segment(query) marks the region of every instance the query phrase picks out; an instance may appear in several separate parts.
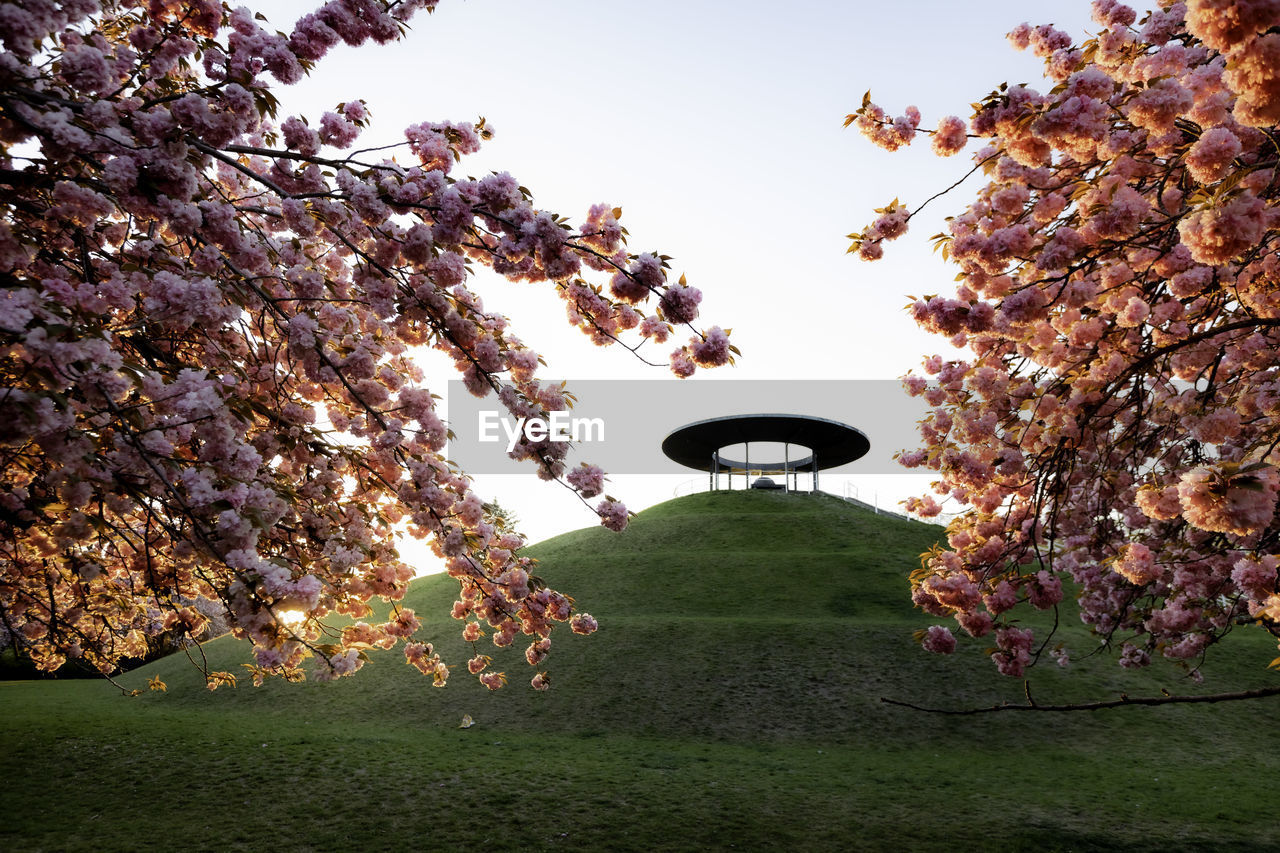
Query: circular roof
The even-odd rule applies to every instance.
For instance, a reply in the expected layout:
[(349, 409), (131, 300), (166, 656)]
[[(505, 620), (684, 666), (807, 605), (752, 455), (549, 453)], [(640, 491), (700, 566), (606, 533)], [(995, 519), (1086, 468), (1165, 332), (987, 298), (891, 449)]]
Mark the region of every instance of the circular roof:
[(721, 417), (694, 422), (672, 432), (663, 440), (662, 449), (667, 457), (685, 466), (699, 470), (711, 471), (714, 459), (720, 467), (745, 468), (745, 462), (729, 460), (718, 453), (722, 447), (752, 442), (771, 442), (801, 445), (813, 454), (805, 458), (772, 462), (752, 461), (751, 468), (769, 468), (811, 471), (837, 467), (862, 457), (870, 448), (869, 440), (860, 430), (839, 422), (812, 416), (781, 414), (752, 414)]

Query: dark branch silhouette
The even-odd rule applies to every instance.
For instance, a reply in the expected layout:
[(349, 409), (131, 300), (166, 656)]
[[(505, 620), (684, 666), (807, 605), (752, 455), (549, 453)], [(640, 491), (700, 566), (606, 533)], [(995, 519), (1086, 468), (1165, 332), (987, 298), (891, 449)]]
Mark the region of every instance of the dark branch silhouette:
[(881, 702), (928, 713), (957, 716), (965, 716), (1006, 711), (1036, 711), (1047, 712), (1092, 711), (1131, 706), (1151, 706), (1177, 704), (1213, 703), (1254, 699), (1280, 695), (1280, 686), (1235, 692), (1199, 695), (1167, 695), (1134, 698), (1122, 693), (1119, 699), (1084, 703), (1052, 704), (1038, 704), (1031, 695), (1029, 683), (1024, 683), (1024, 691), (1028, 701), (1024, 704), (1003, 703), (987, 707), (960, 709), (931, 708), (881, 696)]

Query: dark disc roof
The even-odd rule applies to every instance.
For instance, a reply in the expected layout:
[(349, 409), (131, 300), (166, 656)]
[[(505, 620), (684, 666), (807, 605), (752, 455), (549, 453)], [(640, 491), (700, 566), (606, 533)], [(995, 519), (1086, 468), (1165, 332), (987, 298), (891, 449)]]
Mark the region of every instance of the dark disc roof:
[[(685, 466), (699, 470), (711, 471), (713, 454), (721, 467), (744, 468), (746, 463), (727, 459), (719, 454), (720, 448), (751, 442), (771, 442), (801, 445), (814, 455), (801, 459), (785, 460), (790, 470), (814, 471), (814, 456), (817, 470), (837, 467), (862, 457), (870, 448), (869, 440), (860, 430), (840, 422), (812, 416), (783, 414), (751, 414), (721, 417), (694, 422), (675, 430), (664, 439), (661, 448), (667, 457)], [(782, 469), (785, 461), (763, 462), (753, 460), (751, 468)]]

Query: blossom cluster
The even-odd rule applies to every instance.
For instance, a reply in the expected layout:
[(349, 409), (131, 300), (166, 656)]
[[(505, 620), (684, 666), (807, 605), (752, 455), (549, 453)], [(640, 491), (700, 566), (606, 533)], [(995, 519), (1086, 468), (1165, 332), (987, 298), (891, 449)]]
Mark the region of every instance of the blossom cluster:
[[(899, 454), (901, 463), (937, 472), (934, 494), (912, 501), (911, 509), (936, 515), (948, 500), (963, 509), (948, 526), (947, 546), (929, 554), (913, 580), (913, 600), (929, 614), (953, 618), (966, 635), (995, 637), (994, 662), (1001, 672), (1019, 676), (1051, 643), (1014, 624), (1022, 605), (1043, 609), (1061, 606), (1064, 582), (1073, 588), (1081, 618), (1132, 667), (1164, 656), (1196, 672), (1208, 647), (1237, 625), (1255, 623), (1280, 636), (1278, 583), (1280, 471), (1280, 218), (1276, 123), (1280, 116), (1280, 4), (1274, 0), (1167, 0), (1145, 17), (1115, 0), (1094, 0), (1098, 36), (1078, 44), (1054, 26), (1019, 26), (1009, 40), (1043, 59), (1051, 90), (1004, 85), (976, 104), (966, 132), (980, 141), (973, 158), (984, 185), (935, 241), (960, 271), (955, 293), (918, 298), (910, 310), (918, 324), (966, 350), (960, 358), (931, 357), (904, 385), (933, 408), (921, 425), (922, 446)], [(906, 231), (907, 219), (882, 209), (880, 219), (854, 240), (864, 258), (880, 255), (880, 243)], [(893, 150), (907, 141), (868, 99), (855, 121), (873, 141)], [(955, 647), (950, 628), (940, 625), (921, 636), (925, 649), (947, 653)], [(950, 127), (940, 153), (951, 153), (960, 130)]]
[[(401, 608), (386, 622), (367, 623), (373, 597), (398, 601), (415, 573), (394, 548), (396, 529), (427, 540), (461, 585), (454, 613), (472, 634), (485, 624), (499, 647), (531, 635), (541, 664), (555, 622), (589, 634), (596, 622), (536, 576), (521, 539), (472, 489), (470, 479), (443, 455), (448, 433), (417, 357), (429, 347), (451, 359), (475, 395), (493, 395), (517, 419), (566, 408), (564, 388), (538, 380), (539, 359), (469, 285), (473, 262), (518, 281), (539, 282), (565, 302), (570, 322), (598, 343), (661, 344), (683, 324), (692, 334), (671, 356), (679, 375), (727, 362), (732, 349), (721, 330), (696, 331), (701, 292), (667, 280), (668, 257), (628, 251), (619, 208), (596, 204), (579, 227), (535, 205), (516, 179), (503, 172), (474, 180), (454, 171), (492, 132), (484, 123), (422, 121), (407, 128), (401, 150), (372, 156), (353, 150), (371, 115), (364, 100), (344, 100), (317, 120), (284, 116), (271, 85), (297, 82), (335, 46), (398, 40), (413, 14), (436, 0), (329, 0), (282, 34), (215, 0), (129, 4), (106, 0), (34, 0), (5, 6), (0, 17), (0, 279), (0, 644), (16, 643), (45, 670), (74, 658), (107, 674), (121, 657), (140, 655), (154, 633), (196, 637), (216, 601), (235, 634), (253, 642), (256, 674), (296, 676), (308, 656), (322, 679), (353, 673), (371, 650), (403, 643), (406, 661), (443, 685), (450, 670), (428, 644), (412, 640), (419, 621)], [(601, 494), (604, 472), (587, 465), (567, 474), (563, 443), (524, 444), (515, 453), (588, 499)], [(626, 525), (626, 507), (606, 497), (595, 510), (608, 528)], [(336, 634), (321, 621), (332, 614), (358, 621)]]

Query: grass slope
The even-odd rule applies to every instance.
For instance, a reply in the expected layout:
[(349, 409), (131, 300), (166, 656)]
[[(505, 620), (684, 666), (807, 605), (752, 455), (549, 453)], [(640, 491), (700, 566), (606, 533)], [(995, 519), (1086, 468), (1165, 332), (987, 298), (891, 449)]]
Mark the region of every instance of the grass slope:
[[(330, 684), (272, 684), (207, 693), (189, 663), (173, 657), (128, 675), (130, 685), (159, 674), (170, 692), (125, 700), (100, 683), (42, 682), (0, 685), (2, 766), (11, 781), (0, 849), (170, 849), (257, 850), (410, 849), (451, 849), (479, 843), (499, 849), (658, 850), (766, 848), (937, 850), (1280, 850), (1270, 816), (1279, 757), (1270, 741), (1275, 702), (1128, 709), (1067, 715), (1010, 712), (969, 718), (929, 715), (883, 704), (881, 696), (935, 706), (970, 707), (1021, 698), (1021, 684), (995, 675), (978, 642), (947, 659), (922, 653), (910, 635), (929, 621), (909, 607), (906, 578), (939, 529), (873, 514), (828, 496), (719, 492), (685, 497), (647, 510), (621, 535), (589, 528), (536, 545), (545, 576), (600, 619), (602, 630), (593, 637), (557, 636), (550, 660), (554, 689), (538, 694), (523, 686), (533, 671), (512, 656), (499, 661), (513, 683), (494, 695), (463, 674), (438, 691), (392, 654), (379, 655), (355, 677)], [(1159, 666), (1137, 677), (1097, 658), (1032, 671), (1038, 702), (1190, 691), (1177, 670)], [(1265, 685), (1273, 646), (1265, 637), (1240, 634), (1210, 663), (1206, 691)], [(423, 631), (454, 664), (473, 654), (446, 613), (456, 585), (445, 577), (416, 581), (406, 601), (425, 619)], [(235, 669), (245, 658), (244, 645), (225, 639), (204, 646), (214, 668)], [(1081, 628), (1060, 631), (1074, 650), (1091, 647)], [(458, 729), (463, 713), (478, 725)]]

